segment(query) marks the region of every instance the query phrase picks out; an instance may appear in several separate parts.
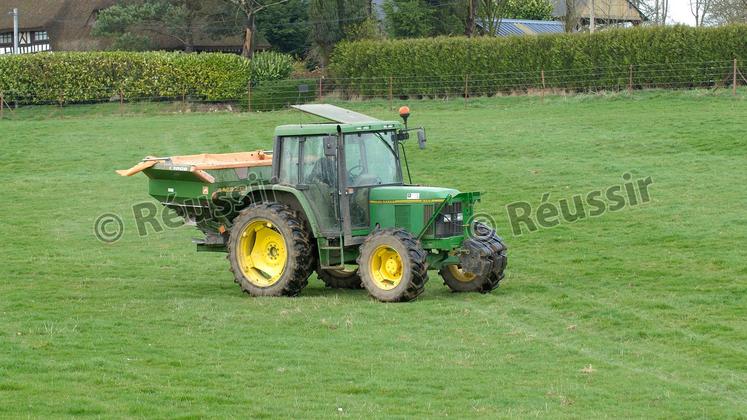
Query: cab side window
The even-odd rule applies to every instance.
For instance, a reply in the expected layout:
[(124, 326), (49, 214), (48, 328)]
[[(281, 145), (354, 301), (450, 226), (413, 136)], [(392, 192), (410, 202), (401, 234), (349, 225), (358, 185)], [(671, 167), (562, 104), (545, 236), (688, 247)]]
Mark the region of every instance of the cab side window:
[(337, 175), (336, 160), (332, 157), (325, 156), (324, 151), (324, 136), (309, 136), (305, 138), (303, 146), (303, 162), (301, 180), (301, 184), (310, 184), (323, 183), (329, 186), (337, 186)]
[(293, 185), (297, 185), (299, 182), (299, 137), (283, 137), (281, 141), (279, 177), (279, 182), (284, 184)]

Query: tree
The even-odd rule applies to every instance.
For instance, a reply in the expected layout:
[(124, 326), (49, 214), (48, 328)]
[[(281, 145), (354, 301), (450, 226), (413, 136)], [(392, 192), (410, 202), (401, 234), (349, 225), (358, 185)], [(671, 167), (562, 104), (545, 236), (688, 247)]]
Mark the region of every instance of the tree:
[(361, 22), (351, 24), (344, 26), (344, 39), (352, 41), (370, 39), (379, 39), (383, 38), (379, 22), (372, 18), (368, 18)]
[(431, 9), (431, 17), (432, 35), (452, 35), (463, 34), (465, 31), (465, 21), (469, 10), (464, 5), (466, 1), (477, 1), (475, 0), (425, 0), (425, 4)]
[(204, 19), (203, 2), (196, 0), (158, 0), (156, 1), (137, 1), (121, 2), (99, 12), (96, 22), (92, 31), (93, 36), (108, 37), (113, 39), (113, 47), (117, 49), (134, 50), (149, 49), (152, 45), (152, 39), (146, 34), (163, 36), (178, 41), (188, 53), (193, 50), (195, 35), (204, 31), (205, 27)]
[(712, 0), (690, 0), (690, 10), (695, 19), (695, 27), (702, 26), (706, 17), (709, 13)]
[(668, 16), (669, 10), (669, 0), (642, 0), (637, 3), (637, 6), (642, 13), (649, 18), (650, 23), (656, 25), (664, 25)]
[(580, 20), (580, 16), (577, 3), (577, 0), (559, 0), (561, 1), (565, 1), (565, 5), (566, 11), (563, 17), (564, 27), (565, 32), (573, 32), (579, 24)]
[(468, 11), (467, 16), (465, 28), (465, 34), (467, 37), (471, 37), (475, 35), (476, 29), (476, 18), (478, 7), (479, 7), (478, 0), (467, 0)]
[(288, 0), (224, 0), (230, 5), (235, 8), (236, 12), (240, 13), (243, 17), (242, 30), (243, 35), (242, 56), (249, 58), (253, 56), (255, 48), (256, 34), (256, 20), (257, 14), (266, 9), (290, 1)]
[(312, 47), (310, 53), (311, 58), (316, 58), (324, 69), (328, 64), (330, 55), (336, 43), (345, 38), (350, 39), (358, 39), (374, 35), (372, 24), (372, 12), (373, 8), (371, 0), (309, 0), (309, 22), (311, 26), (310, 36)]
[(304, 54), (307, 49), (308, 45), (310, 29), (308, 21), (308, 0), (290, 0), (281, 7), (272, 7), (268, 8), (262, 13), (257, 16), (256, 22), (258, 31), (263, 35), (272, 46), (274, 50), (300, 56)]
[(334, 46), (342, 37), (342, 31), (340, 25), (337, 3), (329, 0), (310, 0), (309, 9), (309, 17), (312, 49), (311, 53), (319, 62), (322, 68), (326, 68), (329, 61), (329, 57)]
[(735, 23), (747, 23), (747, 0), (713, 0), (708, 15), (706, 18), (707, 23), (717, 25)]
[(508, 0), (479, 0), (478, 2), (477, 17), (481, 24), (484, 34), (492, 36), (497, 36), (499, 32), (501, 21), (507, 8)]
[(541, 20), (552, 20), (552, 16), (553, 6), (549, 0), (507, 0), (503, 18), (516, 19)]
[(386, 0), (382, 6), (386, 16), (385, 25), (388, 32), (392, 37), (402, 38), (421, 37), (430, 36), (433, 32), (433, 11), (430, 6), (422, 0)]

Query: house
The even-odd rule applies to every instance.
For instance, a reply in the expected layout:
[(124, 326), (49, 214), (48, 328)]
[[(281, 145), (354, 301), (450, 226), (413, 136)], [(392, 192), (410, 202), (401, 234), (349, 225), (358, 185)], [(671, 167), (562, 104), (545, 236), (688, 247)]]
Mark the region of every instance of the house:
[[(49, 39), (47, 31), (42, 28), (24, 28), (19, 34), (19, 47), (20, 53), (29, 53), (45, 51), (50, 51)], [(13, 53), (14, 42), (13, 35), (14, 37), (13, 29), (7, 30), (7, 28), (0, 28), (0, 55)]]
[(591, 19), (591, 5), (594, 4), (594, 18), (596, 25), (636, 25), (649, 20), (631, 0), (551, 0), (553, 5), (553, 17), (557, 19), (562, 20), (566, 17), (569, 5), (575, 8), (575, 14), (579, 18), (581, 26), (588, 26)]
[[(9, 54), (13, 52), (13, 17), (7, 13), (15, 7), (19, 9), (19, 44), (21, 53), (30, 53), (46, 51), (80, 51), (105, 49), (110, 45), (109, 40), (91, 36), (91, 30), (100, 11), (115, 4), (117, 0), (0, 0), (0, 54)], [(241, 53), (244, 38), (240, 34), (214, 39), (204, 36), (197, 36), (194, 42), (193, 51), (208, 51), (234, 53)], [(148, 33), (155, 48), (161, 50), (183, 50), (183, 44), (173, 38)], [(265, 50), (271, 46), (263, 37), (257, 36), (257, 50)]]
[(63, 50), (87, 50), (101, 48), (104, 41), (90, 37), (90, 31), (96, 18), (98, 11), (115, 3), (115, 0), (26, 0), (22, 1), (0, 0), (0, 54), (6, 53), (12, 53), (13, 37), (13, 18), (6, 12), (15, 7), (19, 10), (19, 46), (22, 53)]

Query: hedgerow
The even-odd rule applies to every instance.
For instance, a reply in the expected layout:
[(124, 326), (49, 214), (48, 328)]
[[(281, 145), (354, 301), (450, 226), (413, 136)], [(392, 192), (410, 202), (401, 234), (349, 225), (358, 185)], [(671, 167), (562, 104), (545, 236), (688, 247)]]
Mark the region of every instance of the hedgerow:
[(724, 69), (734, 57), (742, 63), (747, 57), (747, 25), (734, 25), (715, 28), (696, 28), (681, 26), (605, 30), (592, 34), (561, 34), (497, 38), (489, 37), (468, 38), (462, 37), (447, 37), (380, 41), (368, 40), (340, 43), (333, 52), (331, 70), (339, 85), (346, 93), (362, 95), (384, 95), (391, 86), (394, 95), (436, 95), (454, 93), (487, 93), (541, 87), (543, 72), (545, 86), (557, 88), (586, 89), (598, 86), (627, 86), (632, 73), (634, 86), (656, 85), (695, 86), (714, 83), (724, 78)]
[[(22, 103), (61, 103), (90, 102), (122, 97), (126, 100), (187, 97), (210, 101), (223, 101), (238, 100), (246, 96), (247, 88), (252, 72), (251, 63), (238, 55), (212, 53), (192, 54), (165, 52), (54, 52), (0, 57), (0, 88), (6, 100)], [(286, 76), (291, 70), (291, 60), (287, 60), (288, 71), (280, 68), (285, 61), (276, 59), (272, 74), (265, 71), (255, 72), (254, 82)]]

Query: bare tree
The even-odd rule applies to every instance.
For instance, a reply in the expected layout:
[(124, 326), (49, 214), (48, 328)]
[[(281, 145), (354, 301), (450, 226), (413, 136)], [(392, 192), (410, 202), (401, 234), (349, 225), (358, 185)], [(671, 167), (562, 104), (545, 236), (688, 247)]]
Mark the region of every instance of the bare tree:
[(669, 0), (642, 0), (637, 5), (640, 11), (648, 18), (650, 23), (657, 25), (664, 25), (668, 16), (669, 8)]
[(468, 11), (467, 16), (465, 28), (465, 34), (468, 38), (474, 36), (476, 28), (476, 24), (475, 20), (477, 12), (478, 6), (478, 0), (467, 0)]
[(580, 17), (578, 7), (577, 0), (565, 0), (566, 12), (563, 18), (565, 32), (573, 32), (576, 28), (580, 21)]
[(747, 23), (747, 0), (712, 0), (712, 3), (705, 21), (709, 24), (713, 24), (717, 25), (733, 23)]
[(257, 13), (269, 7), (287, 2), (289, 0), (224, 0), (236, 7), (237, 11), (244, 15), (244, 28), (243, 33), (244, 39), (242, 49), (242, 56), (248, 58), (252, 58), (255, 49), (256, 29), (255, 18)]
[(479, 6), (477, 10), (477, 15), (482, 23), (482, 27), (486, 35), (497, 36), (499, 32), (501, 23), (505, 10), (507, 4), (507, 0), (479, 0)]
[(703, 25), (704, 21), (708, 15), (712, 2), (712, 0), (690, 0), (690, 10), (695, 19), (695, 26), (698, 27)]

